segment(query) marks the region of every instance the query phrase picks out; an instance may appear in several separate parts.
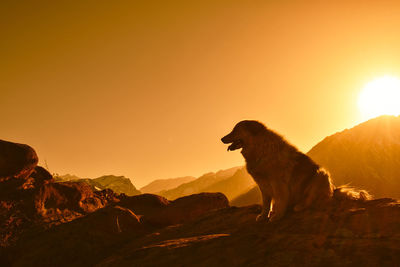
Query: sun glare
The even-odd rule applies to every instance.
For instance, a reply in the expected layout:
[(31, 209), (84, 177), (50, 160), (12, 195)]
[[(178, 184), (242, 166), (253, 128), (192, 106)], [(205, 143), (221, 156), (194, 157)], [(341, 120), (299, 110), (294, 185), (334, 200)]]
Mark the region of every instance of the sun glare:
[(366, 84), (359, 96), (358, 105), (364, 119), (368, 119), (376, 117), (382, 115), (400, 115), (400, 81), (398, 78), (390, 76), (383, 76), (385, 77), (378, 78)]

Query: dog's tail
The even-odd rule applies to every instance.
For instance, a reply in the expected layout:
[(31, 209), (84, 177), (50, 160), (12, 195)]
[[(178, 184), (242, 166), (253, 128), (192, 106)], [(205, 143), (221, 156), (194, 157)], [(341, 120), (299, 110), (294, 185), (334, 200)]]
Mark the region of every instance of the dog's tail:
[(348, 185), (344, 185), (342, 186), (336, 187), (333, 192), (333, 198), (340, 201), (341, 200), (353, 200), (353, 201), (357, 200), (361, 201), (365, 201), (373, 199), (372, 195), (368, 193), (368, 191), (360, 189), (356, 189), (353, 187)]

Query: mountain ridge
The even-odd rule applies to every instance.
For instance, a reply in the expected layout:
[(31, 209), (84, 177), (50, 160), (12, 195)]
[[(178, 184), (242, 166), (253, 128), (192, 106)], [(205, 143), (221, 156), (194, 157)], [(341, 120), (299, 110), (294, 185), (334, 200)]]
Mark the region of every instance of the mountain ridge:
[(315, 161), (330, 172), (333, 180), (336, 185), (348, 184), (365, 189), (377, 197), (387, 197), (400, 198), (400, 116), (389, 116), (387, 115), (374, 118), (350, 128), (327, 137), (313, 147), (307, 154)]
[(141, 193), (132, 183), (130, 179), (124, 176), (109, 175), (105, 175), (95, 178), (81, 178), (74, 175), (67, 174), (60, 176), (59, 175), (55, 177), (55, 182), (83, 182), (91, 186), (94, 191), (100, 191), (106, 189), (112, 189), (116, 193), (120, 194), (123, 193), (129, 196), (137, 195)]
[(169, 190), (177, 187), (181, 185), (182, 184), (190, 182), (196, 179), (195, 177), (191, 176), (187, 176), (183, 177), (171, 178), (161, 179), (157, 179), (140, 188), (141, 193), (156, 193), (160, 192), (164, 190)]
[[(160, 191), (159, 194), (167, 198), (172, 200), (180, 197), (192, 194), (203, 192), (221, 192), (229, 196), (232, 194), (226, 189), (235, 188), (236, 186), (232, 184), (239, 181), (246, 186), (247, 183), (251, 184), (252, 180), (246, 171), (240, 173), (242, 177), (234, 177), (235, 173), (243, 169), (243, 167), (233, 167), (228, 169), (217, 171), (216, 173), (212, 172), (207, 173), (192, 181), (181, 185), (173, 189)], [(219, 183), (224, 183), (223, 180), (227, 180), (225, 182), (226, 187), (223, 186)], [(214, 188), (215, 185), (218, 188)]]

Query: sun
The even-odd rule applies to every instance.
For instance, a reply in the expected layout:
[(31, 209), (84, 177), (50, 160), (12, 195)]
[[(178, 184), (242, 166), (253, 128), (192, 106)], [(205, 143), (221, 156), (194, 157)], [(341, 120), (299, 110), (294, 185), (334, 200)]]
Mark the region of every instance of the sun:
[(382, 115), (400, 115), (400, 79), (390, 76), (384, 76), (374, 80), (370, 82), (365, 85), (360, 94), (358, 100), (358, 105), (364, 119), (368, 119), (376, 117)]

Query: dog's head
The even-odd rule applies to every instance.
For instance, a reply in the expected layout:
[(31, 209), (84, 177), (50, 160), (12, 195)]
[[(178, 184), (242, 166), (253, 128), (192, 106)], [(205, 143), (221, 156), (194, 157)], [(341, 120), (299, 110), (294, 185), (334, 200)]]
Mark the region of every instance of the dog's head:
[(236, 125), (230, 133), (222, 138), (221, 141), (225, 144), (232, 144), (226, 150), (231, 151), (238, 149), (247, 147), (253, 144), (255, 140), (259, 136), (266, 131), (266, 127), (261, 123), (257, 121), (249, 120), (245, 120), (236, 124)]

